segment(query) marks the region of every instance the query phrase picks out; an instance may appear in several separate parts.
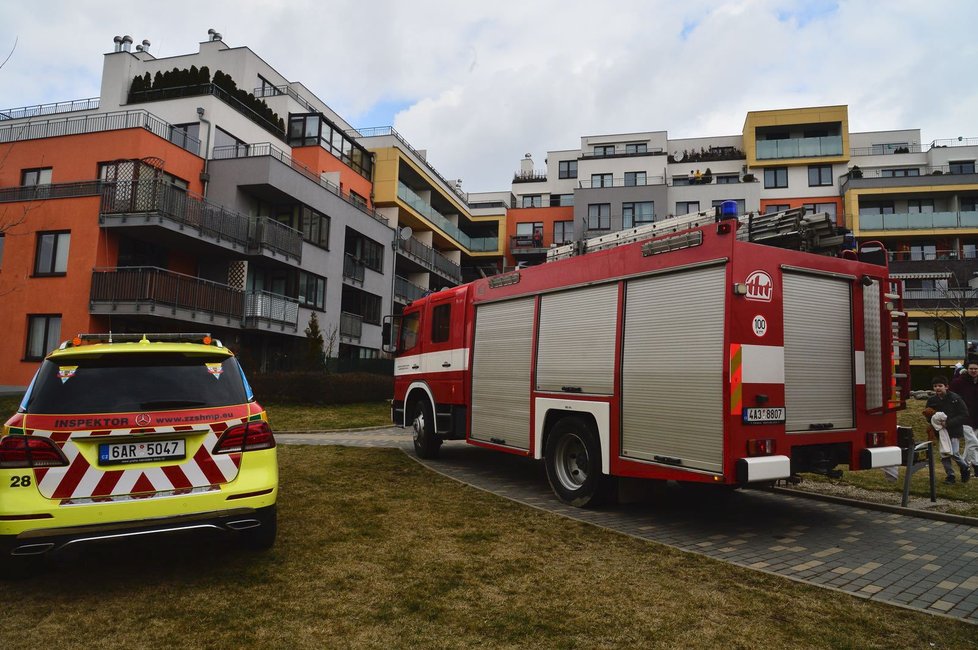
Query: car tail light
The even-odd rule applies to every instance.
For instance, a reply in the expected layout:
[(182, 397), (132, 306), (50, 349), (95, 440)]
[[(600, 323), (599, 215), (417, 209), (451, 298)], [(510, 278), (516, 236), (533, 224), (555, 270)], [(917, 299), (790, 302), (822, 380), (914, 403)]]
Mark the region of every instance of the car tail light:
[(0, 439), (0, 469), (50, 467), (68, 465), (67, 459), (55, 443), (48, 438), (40, 436), (13, 435)]
[(775, 439), (752, 439), (747, 441), (747, 452), (748, 456), (764, 456), (774, 454), (775, 450)]
[(874, 447), (883, 446), (885, 443), (885, 432), (867, 432), (866, 437), (866, 443), (867, 447)]
[(230, 453), (273, 448), (276, 443), (271, 429), (266, 421), (256, 421), (242, 424), (227, 429), (216, 444), (213, 450), (214, 454)]

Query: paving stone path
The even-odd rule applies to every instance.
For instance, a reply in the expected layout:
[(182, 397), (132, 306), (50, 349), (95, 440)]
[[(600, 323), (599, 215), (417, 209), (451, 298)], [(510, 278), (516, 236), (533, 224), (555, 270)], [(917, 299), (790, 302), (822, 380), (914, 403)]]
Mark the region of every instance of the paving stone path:
[[(548, 484), (542, 463), (454, 442), (444, 444), (440, 459), (420, 462), (435, 471), (465, 483), (536, 508), (712, 558), (903, 607), (951, 617), (978, 624), (978, 527), (867, 509), (756, 490), (743, 490), (720, 494), (717, 490), (671, 487), (637, 503), (587, 511), (558, 503)], [(393, 428), (367, 431), (276, 435), (285, 444), (322, 444), (412, 449), (408, 431)]]

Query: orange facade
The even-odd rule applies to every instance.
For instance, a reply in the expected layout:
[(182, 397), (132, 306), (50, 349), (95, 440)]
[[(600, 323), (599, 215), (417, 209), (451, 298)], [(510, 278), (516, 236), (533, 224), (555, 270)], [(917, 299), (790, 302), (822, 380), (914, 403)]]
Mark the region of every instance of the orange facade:
[[(61, 315), (61, 340), (78, 333), (104, 331), (101, 317), (89, 315), (89, 299), (93, 268), (116, 266), (118, 258), (118, 241), (115, 234), (99, 227), (100, 196), (89, 196), (0, 203), (0, 228), (5, 229), (3, 252), (0, 261), (0, 302), (4, 313), (15, 316), (7, 319), (0, 345), (0, 365), (4, 370), (0, 384), (27, 385), (37, 366), (36, 360), (25, 361), (29, 315)], [(57, 184), (98, 180), (98, 163), (125, 159), (160, 158), (164, 171), (188, 182), (191, 191), (201, 192), (199, 176), (203, 163), (202, 159), (143, 129), (117, 131), (34, 140), (6, 145), (0, 172), (0, 189), (20, 186), (24, 169), (51, 168), (51, 184)], [(70, 232), (66, 273), (46, 276), (35, 273), (38, 233)], [(193, 257), (176, 253), (170, 261), (171, 270), (187, 273), (196, 271)]]
[(559, 222), (574, 221), (574, 206), (559, 206), (561, 207), (517, 208), (507, 210), (506, 229), (506, 237), (507, 245), (505, 246), (507, 265), (511, 266), (515, 264), (515, 260), (512, 254), (512, 243), (518, 228), (517, 224), (523, 223), (540, 224), (542, 228), (543, 238), (543, 247), (549, 247), (554, 241), (554, 223)]
[(318, 174), (326, 172), (338, 172), (340, 180), (339, 185), (344, 196), (348, 196), (351, 191), (367, 200), (369, 208), (373, 206), (371, 181), (358, 174), (345, 164), (323, 148), (318, 146), (294, 147), (292, 154), (293, 159)]

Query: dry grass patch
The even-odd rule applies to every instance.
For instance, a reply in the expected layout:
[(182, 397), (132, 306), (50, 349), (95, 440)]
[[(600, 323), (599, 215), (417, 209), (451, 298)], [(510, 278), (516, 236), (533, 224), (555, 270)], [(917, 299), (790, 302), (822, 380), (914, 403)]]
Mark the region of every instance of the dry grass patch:
[(606, 647), (767, 648), (796, 647), (971, 647), (976, 627), (903, 610), (733, 566), (547, 514), (459, 484), (424, 469), (396, 450), (284, 445), (281, 449), (280, 537), (274, 550), (261, 556), (236, 550), (225, 538), (120, 545), (57, 561), (44, 575), (7, 586), (0, 645), (5, 648), (91, 647), (107, 643), (120, 647), (510, 647), (583, 648)]
[(266, 409), (273, 431), (317, 431), (391, 425), (389, 402), (378, 402), (336, 405), (303, 405), (272, 403), (259, 401)]

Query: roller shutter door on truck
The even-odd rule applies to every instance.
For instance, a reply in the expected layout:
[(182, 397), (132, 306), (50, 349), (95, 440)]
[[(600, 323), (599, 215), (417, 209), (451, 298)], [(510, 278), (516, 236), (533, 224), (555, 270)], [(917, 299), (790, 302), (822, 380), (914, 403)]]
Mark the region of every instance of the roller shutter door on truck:
[(786, 420), (786, 432), (801, 432), (826, 429), (846, 429), (854, 426), (853, 405), (854, 395), (851, 294), (851, 280), (792, 272), (786, 270), (783, 274)]
[(721, 473), (723, 459), (724, 321), (726, 278), (726, 266), (716, 266), (632, 280), (627, 283), (622, 368), (622, 455), (631, 458), (674, 463), (680, 466)]
[(532, 352), (535, 298), (525, 298), (476, 306), (475, 335), (472, 368), (472, 416), (471, 439), (494, 442), (522, 449), (529, 449), (530, 405), (530, 367)]

